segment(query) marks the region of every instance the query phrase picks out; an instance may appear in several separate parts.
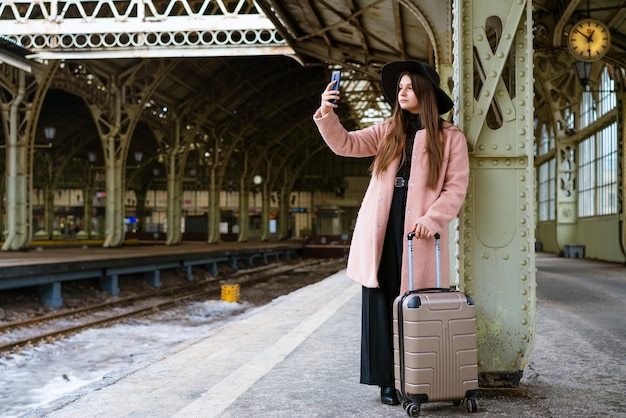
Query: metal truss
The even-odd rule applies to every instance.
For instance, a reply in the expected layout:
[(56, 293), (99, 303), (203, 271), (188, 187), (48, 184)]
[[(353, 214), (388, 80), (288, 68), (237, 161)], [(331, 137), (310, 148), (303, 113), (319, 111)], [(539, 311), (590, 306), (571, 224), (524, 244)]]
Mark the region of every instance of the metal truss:
[(292, 50), (254, 0), (105, 0), (83, 1), (74, 0), (58, 1), (19, 1), (3, 0), (0, 4), (0, 32), (33, 52), (33, 57), (44, 59), (76, 59), (182, 57), (250, 55), (294, 55)]

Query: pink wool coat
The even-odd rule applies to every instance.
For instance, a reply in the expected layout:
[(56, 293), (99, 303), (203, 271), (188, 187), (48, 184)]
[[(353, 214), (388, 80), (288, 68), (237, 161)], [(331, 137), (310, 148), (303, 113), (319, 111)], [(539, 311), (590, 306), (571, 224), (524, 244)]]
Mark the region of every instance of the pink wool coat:
[[(442, 170), (435, 191), (427, 186), (428, 168), (428, 158), (425, 151), (426, 137), (425, 130), (418, 131), (415, 136), (405, 212), (405, 236), (419, 223), (425, 225), (432, 233), (439, 232), (441, 236), (441, 287), (448, 287), (450, 282), (450, 270), (448, 240), (448, 225), (457, 215), (465, 198), (469, 177), (469, 163), (467, 143), (464, 134), (452, 124), (444, 122), (445, 145)], [(347, 276), (369, 288), (379, 287), (377, 276), (394, 189), (394, 182), (399, 164), (399, 158), (382, 174), (371, 178), (358, 214), (352, 239), (347, 268)], [(374, 156), (391, 126), (389, 120), (362, 130), (347, 132), (336, 115), (333, 111), (322, 117), (319, 108), (314, 115), (314, 120), (323, 139), (336, 155), (351, 157), (365, 157)], [(415, 289), (436, 286), (435, 239), (431, 237), (427, 239), (413, 239)], [(404, 239), (401, 294), (408, 290), (407, 243)]]

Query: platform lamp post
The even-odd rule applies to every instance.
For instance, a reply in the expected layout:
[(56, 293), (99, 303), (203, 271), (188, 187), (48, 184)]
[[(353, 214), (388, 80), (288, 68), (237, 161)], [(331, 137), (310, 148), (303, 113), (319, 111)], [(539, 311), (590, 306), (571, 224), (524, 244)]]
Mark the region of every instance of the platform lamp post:
[(83, 193), (84, 197), (84, 222), (85, 232), (88, 238), (92, 239), (93, 229), (93, 216), (92, 212), (93, 208), (93, 192), (95, 188), (95, 179), (93, 175), (93, 171), (94, 165), (97, 159), (97, 153), (93, 151), (89, 151), (87, 154), (88, 162), (89, 163), (87, 168), (88, 172), (88, 176)]
[(580, 82), (585, 90), (589, 85), (589, 78), (590, 80), (592, 62), (584, 61), (576, 61), (573, 65), (576, 74)]
[(154, 232), (155, 240), (155, 242), (158, 237), (158, 235), (160, 231), (160, 228), (156, 218), (157, 202), (157, 198), (156, 179), (160, 173), (160, 171), (158, 168), (154, 168), (153, 171), (153, 177), (154, 175), (153, 183), (153, 187), (154, 197), (153, 206), (152, 221), (156, 226), (156, 231)]
[(56, 128), (53, 126), (48, 126), (44, 128), (44, 133), (45, 137), (48, 142), (48, 147), (50, 148), (52, 147), (52, 143), (56, 135)]
[(254, 190), (253, 188), (253, 200), (254, 210), (256, 214), (256, 196), (258, 192), (258, 190), (260, 186), (263, 181), (263, 178), (259, 175), (258, 174), (253, 177)]
[(190, 177), (194, 180), (193, 193), (193, 215), (196, 215), (198, 206), (198, 192), (199, 180), (196, 180), (197, 172), (196, 168), (190, 168), (189, 171)]
[[(130, 186), (135, 183), (136, 179), (141, 176), (141, 164), (143, 160), (143, 151), (134, 151), (135, 171), (131, 176), (127, 176), (127, 184)], [(137, 191), (135, 188), (135, 200), (130, 199), (128, 196), (132, 188), (128, 188), (126, 193), (125, 212), (124, 216), (137, 217), (138, 202), (137, 195)], [(126, 210), (126, 205), (132, 209), (128, 212)], [(131, 227), (134, 228), (136, 225)]]
[[(55, 198), (52, 186), (53, 175), (52, 170), (52, 157), (49, 153), (45, 153), (44, 158), (47, 162), (47, 173), (44, 190), (44, 218), (45, 232), (47, 236), (47, 239), (52, 240), (54, 235), (54, 202)], [(51, 148), (56, 135), (56, 128), (53, 126), (48, 126), (44, 128), (44, 134), (48, 144), (47, 148)]]
[(134, 153), (134, 157), (137, 167), (139, 167), (140, 166), (143, 158), (143, 154), (141, 151), (137, 151)]

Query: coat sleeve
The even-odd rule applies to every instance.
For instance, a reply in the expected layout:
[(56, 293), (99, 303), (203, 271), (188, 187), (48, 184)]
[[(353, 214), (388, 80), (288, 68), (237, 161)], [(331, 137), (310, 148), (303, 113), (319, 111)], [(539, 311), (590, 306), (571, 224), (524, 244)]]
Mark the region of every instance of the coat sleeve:
[(371, 126), (365, 129), (348, 132), (341, 124), (338, 117), (334, 112), (330, 112), (323, 117), (319, 108), (315, 113), (313, 118), (323, 139), (332, 151), (338, 155), (348, 157), (369, 157), (375, 155), (380, 143), (384, 138), (387, 122)]
[(444, 161), (444, 167), (443, 180), (440, 194), (433, 203), (427, 210), (424, 215), (416, 219), (415, 224), (419, 223), (425, 226), (433, 233), (443, 231), (447, 226), (457, 215), (462, 205), (466, 195), (469, 181), (469, 160), (467, 144), (465, 137), (461, 131), (456, 128), (452, 128), (448, 135), (448, 141), (449, 151), (447, 161)]

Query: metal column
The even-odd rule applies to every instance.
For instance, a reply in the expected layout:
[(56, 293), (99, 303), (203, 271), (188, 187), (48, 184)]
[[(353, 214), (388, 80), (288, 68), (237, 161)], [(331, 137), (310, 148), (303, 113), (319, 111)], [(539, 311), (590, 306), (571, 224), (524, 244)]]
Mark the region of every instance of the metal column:
[(532, 351), (535, 328), (535, 293), (533, 141), (533, 60), (531, 2), (524, 0), (504, 0), (500, 2), (456, 0), (454, 6), (456, 96), (457, 114), (455, 120), (467, 136), (470, 148), (471, 176), (467, 199), (461, 214), (460, 237), (462, 259), (461, 268), (465, 291), (473, 296), (477, 305), (480, 385), (488, 387), (512, 387), (518, 384)]

